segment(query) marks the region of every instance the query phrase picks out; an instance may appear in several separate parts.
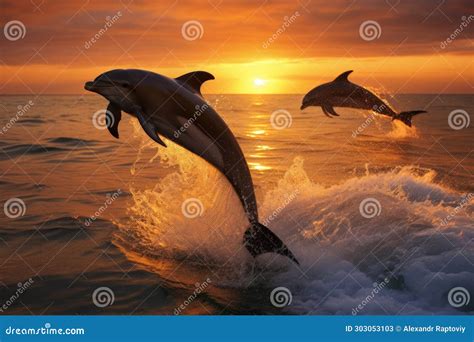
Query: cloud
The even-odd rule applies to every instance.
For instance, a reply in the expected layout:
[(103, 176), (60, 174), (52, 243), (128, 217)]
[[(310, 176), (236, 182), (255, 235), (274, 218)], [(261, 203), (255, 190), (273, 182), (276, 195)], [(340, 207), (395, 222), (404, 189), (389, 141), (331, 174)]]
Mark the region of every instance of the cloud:
[[(19, 20), (25, 24), (27, 32), (25, 38), (17, 41), (1, 40), (2, 53), (0, 59), (4, 66), (14, 66), (18, 68), (34, 64), (47, 66), (60, 65), (76, 68), (108, 68), (118, 65), (138, 67), (184, 68), (190, 64), (202, 64), (237, 63), (278, 58), (299, 59), (338, 57), (355, 58), (442, 54), (448, 56), (455, 54), (468, 55), (472, 46), (469, 37), (473, 27), (467, 27), (447, 49), (441, 49), (440, 45), (461, 23), (461, 18), (469, 7), (469, 2), (464, 0), (446, 3), (434, 3), (430, 1), (405, 2), (353, 1), (342, 0), (289, 2), (285, 1), (260, 2), (240, 1), (225, 2), (217, 0), (206, 2), (192, 0), (184, 1), (133, 1), (127, 2), (105, 1), (97, 2), (76, 0), (58, 3), (38, 2), (24, 3), (8, 0), (2, 3), (2, 21)], [(202, 38), (194, 41), (183, 40), (181, 26), (188, 20), (198, 20), (203, 28)], [(373, 41), (365, 41), (359, 34), (359, 27), (365, 20), (375, 20), (381, 27), (381, 36)], [(119, 12), (123, 14), (89, 49), (84, 46), (105, 27), (107, 19)], [(298, 16), (266, 49), (262, 45), (283, 27), (288, 18), (297, 12)]]

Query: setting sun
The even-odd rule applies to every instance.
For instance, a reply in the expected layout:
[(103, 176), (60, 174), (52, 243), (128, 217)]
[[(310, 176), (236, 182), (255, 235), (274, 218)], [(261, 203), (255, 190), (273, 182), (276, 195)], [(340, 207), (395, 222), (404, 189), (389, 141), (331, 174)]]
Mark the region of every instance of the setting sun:
[(266, 80), (261, 79), (259, 78), (255, 78), (253, 82), (255, 86), (260, 87), (265, 85), (266, 84)]

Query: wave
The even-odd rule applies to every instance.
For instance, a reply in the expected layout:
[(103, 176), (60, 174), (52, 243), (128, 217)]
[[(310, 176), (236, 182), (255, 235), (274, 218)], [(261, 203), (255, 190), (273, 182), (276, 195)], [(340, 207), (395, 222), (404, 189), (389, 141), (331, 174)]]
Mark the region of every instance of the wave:
[(48, 139), (48, 142), (61, 145), (75, 146), (80, 145), (93, 145), (97, 143), (97, 141), (92, 140), (88, 140), (76, 138), (68, 137), (56, 137), (58, 138), (54, 138)]
[(48, 121), (41, 118), (26, 118), (18, 121), (18, 124), (25, 125), (29, 126), (40, 125), (47, 123)]
[(36, 184), (20, 182), (9, 181), (4, 179), (0, 179), (0, 186), (3, 186), (16, 189), (18, 191), (19, 189), (27, 191), (35, 190), (33, 191), (44, 189), (49, 187), (46, 184), (42, 183), (38, 183)]
[[(129, 210), (130, 221), (118, 223), (120, 248), (136, 262), (150, 265), (157, 272), (170, 272), (171, 267), (160, 268), (152, 264), (159, 260), (186, 260), (186, 265), (194, 264), (198, 267), (212, 268), (213, 285), (217, 287), (245, 287), (259, 286), (269, 290), (282, 285), (292, 291), (293, 303), (284, 311), (302, 314), (353, 314), (356, 307), (362, 306), (355, 314), (454, 314), (474, 310), (472, 305), (457, 309), (449, 305), (446, 294), (454, 287), (461, 286), (474, 293), (473, 275), (474, 248), (469, 243), (474, 237), (472, 226), (474, 208), (471, 194), (462, 194), (436, 182), (436, 171), (409, 166), (373, 173), (368, 170), (365, 174), (328, 187), (312, 181), (305, 172), (303, 159), (298, 156), (274, 189), (267, 189), (259, 207), (260, 221), (264, 222), (284, 240), (300, 261), (300, 269), (280, 255), (266, 254), (254, 261), (241, 245), (242, 235), (248, 224), (240, 203), (231, 187), (219, 172), (196, 156), (171, 143), (167, 149), (159, 149), (149, 162), (159, 158), (162, 165), (171, 171), (151, 189), (131, 188), (132, 204)], [(368, 303), (367, 297), (380, 282), (386, 282), (386, 286)], [(195, 202), (195, 210), (192, 214), (186, 213), (185, 203), (191, 199)], [(130, 171), (135, 174), (142, 152)], [(147, 261), (137, 255), (152, 258)], [(142, 149), (149, 148), (153, 144), (146, 144)]]
[(70, 237), (85, 229), (91, 230), (95, 229), (100, 230), (112, 229), (114, 224), (109, 221), (98, 217), (94, 219), (93, 224), (87, 224), (87, 217), (81, 217), (63, 216), (47, 220), (43, 220), (34, 222), (31, 221), (39, 216), (31, 217), (29, 225), (26, 225), (20, 229), (13, 228), (9, 228), (7, 224), (2, 228), (0, 230), (0, 234), (5, 234), (11, 236), (15, 235), (26, 236), (30, 236), (32, 232), (40, 232), (45, 237), (53, 239), (51, 240), (60, 239), (69, 239)]
[[(99, 142), (94, 140), (90, 140), (68, 137), (58, 137), (47, 139), (47, 143), (37, 144), (16, 144), (12, 145), (6, 144), (0, 144), (0, 160), (6, 160), (19, 157), (26, 155), (54, 154), (58, 153), (74, 151), (87, 155), (101, 153), (107, 153), (114, 149), (114, 146), (104, 145), (99, 148)], [(75, 158), (77, 159), (69, 158), (66, 160), (61, 159), (61, 162), (78, 162), (77, 155), (76, 153)], [(45, 162), (50, 163), (57, 163), (58, 161), (54, 159), (46, 159)], [(97, 146), (93, 151), (84, 147), (88, 147), (91, 146)]]
[(45, 145), (41, 144), (20, 144), (16, 145), (12, 145), (0, 148), (0, 160), (7, 160), (13, 158), (19, 157), (25, 155), (34, 155), (48, 153), (54, 153), (67, 151), (67, 149), (58, 147)]
[[(463, 286), (473, 294), (474, 288), (472, 283), (474, 250), (468, 245), (474, 236), (472, 228), (473, 208), (472, 194), (461, 194), (434, 182), (436, 174), (433, 170), (420, 169), (415, 167), (401, 167), (388, 172), (366, 175), (347, 180), (338, 185), (324, 187), (310, 181), (304, 172), (302, 159), (297, 159), (276, 189), (268, 192), (261, 212), (268, 213), (280, 203), (284, 195), (299, 188), (298, 196), (283, 209), (270, 227), (281, 234), (292, 227), (298, 231), (292, 238), (291, 248), (302, 258), (301, 270), (290, 269), (286, 272), (275, 276), (273, 286), (285, 286), (293, 290), (294, 304), (287, 309), (292, 312), (322, 314), (419, 314), (445, 313), (450, 314), (460, 312), (448, 304), (447, 293), (456, 286)], [(368, 303), (366, 298), (373, 292), (374, 285), (387, 281), (387, 286)], [(375, 209), (371, 212), (360, 204), (371, 199)], [(474, 310), (472, 304), (463, 310)], [(296, 229), (293, 217), (298, 219)], [(356, 310), (360, 304), (362, 309)]]

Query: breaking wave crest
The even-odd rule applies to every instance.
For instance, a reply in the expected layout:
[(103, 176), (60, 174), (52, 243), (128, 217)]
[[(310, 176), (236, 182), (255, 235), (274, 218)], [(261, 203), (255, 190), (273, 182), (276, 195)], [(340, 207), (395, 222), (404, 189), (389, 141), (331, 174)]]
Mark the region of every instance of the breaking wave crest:
[[(389, 172), (374, 174), (368, 172), (363, 176), (349, 179), (337, 185), (326, 187), (313, 183), (306, 177), (302, 159), (296, 159), (294, 164), (274, 190), (268, 194), (262, 209), (266, 213), (276, 206), (274, 199), (300, 186), (297, 197), (281, 211), (270, 228), (281, 235), (290, 230), (294, 231), (297, 236), (290, 245), (302, 262), (301, 272), (293, 268), (274, 277), (272, 286), (285, 286), (293, 290), (293, 304), (287, 310), (298, 313), (332, 314), (407, 314), (460, 313), (474, 309), (472, 304), (456, 309), (449, 305), (447, 294), (453, 287), (460, 286), (474, 294), (474, 286), (471, 280), (474, 276), (473, 221), (473, 194), (462, 194), (434, 182), (435, 171), (410, 167), (401, 167)], [(360, 205), (370, 199), (378, 208), (374, 215), (365, 215)], [(383, 289), (379, 290), (380, 284), (384, 284)], [(373, 296), (375, 287), (378, 293)]]

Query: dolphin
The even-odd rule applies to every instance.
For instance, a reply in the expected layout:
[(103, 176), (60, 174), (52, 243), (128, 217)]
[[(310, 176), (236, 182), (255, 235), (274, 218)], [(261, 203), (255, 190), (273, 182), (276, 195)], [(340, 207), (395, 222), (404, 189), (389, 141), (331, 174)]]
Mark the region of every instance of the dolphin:
[(423, 110), (419, 110), (396, 113), (392, 108), (377, 96), (368, 90), (349, 81), (347, 76), (354, 71), (350, 70), (341, 74), (331, 82), (317, 86), (305, 95), (302, 102), (301, 109), (302, 110), (310, 106), (321, 106), (323, 112), (327, 117), (338, 116), (333, 107), (346, 107), (360, 109), (372, 110), (376, 112), (390, 117), (394, 120), (399, 120), (411, 128), (412, 124), (412, 117), (421, 113), (427, 113)]
[(162, 146), (167, 147), (160, 135), (179, 145), (202, 158), (221, 172), (231, 184), (238, 196), (251, 226), (244, 232), (243, 243), (253, 257), (266, 253), (273, 252), (287, 257), (299, 265), (299, 262), (280, 238), (259, 222), (257, 204), (251, 175), (244, 155), (235, 137), (225, 122), (218, 114), (203, 98), (200, 88), (205, 81), (215, 79), (209, 72), (199, 71), (192, 72), (173, 79), (150, 71), (131, 69), (116, 69), (101, 74), (94, 81), (86, 82), (85, 89), (103, 96), (109, 101), (106, 113), (108, 129), (115, 138), (119, 138), (118, 128), (122, 111), (137, 118), (143, 129), (149, 137)]

